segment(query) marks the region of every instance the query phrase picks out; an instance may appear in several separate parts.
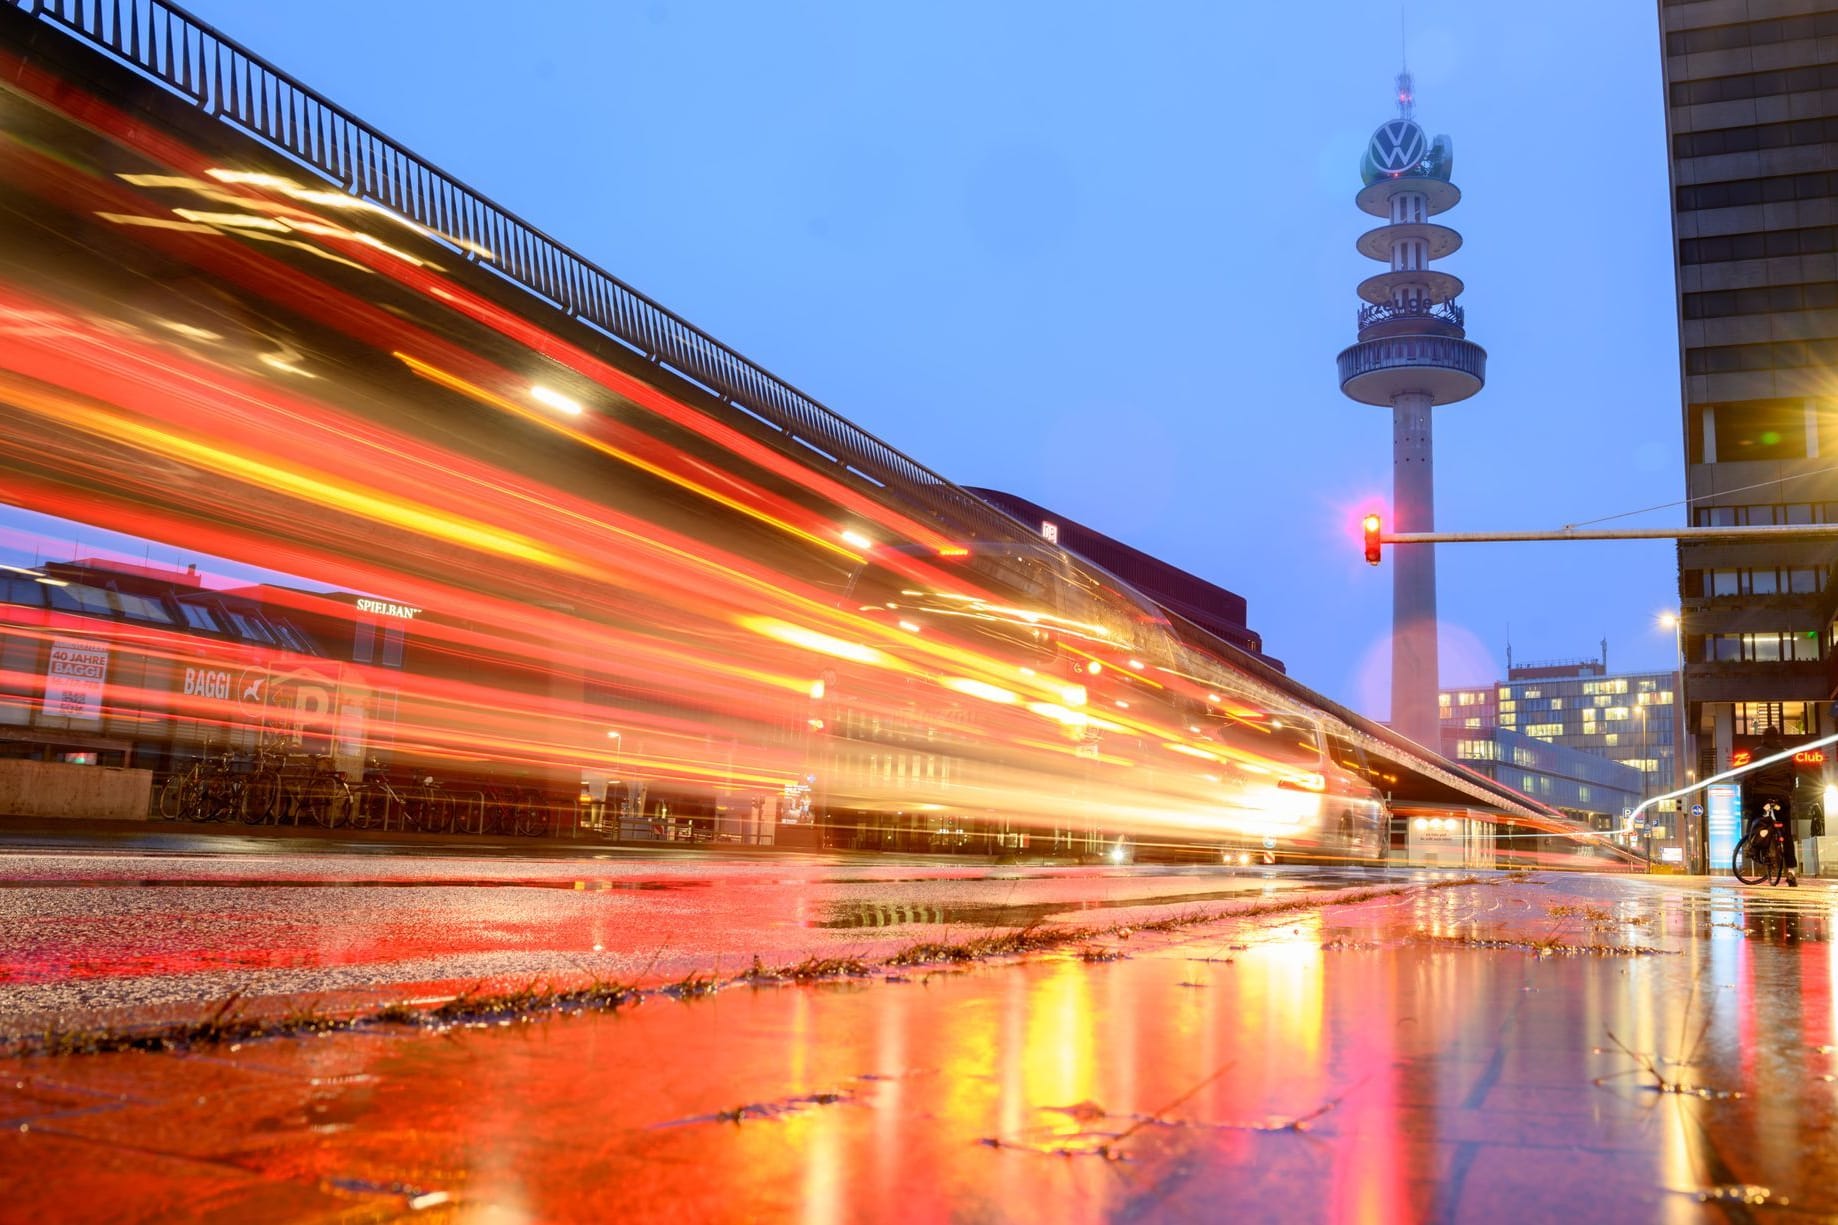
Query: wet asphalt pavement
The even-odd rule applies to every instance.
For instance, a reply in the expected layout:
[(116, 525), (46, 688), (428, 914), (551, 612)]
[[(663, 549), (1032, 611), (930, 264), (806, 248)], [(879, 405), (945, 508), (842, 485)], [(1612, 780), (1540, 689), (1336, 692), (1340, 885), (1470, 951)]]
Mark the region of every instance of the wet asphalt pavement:
[[(663, 931), (670, 956), (791, 961), (812, 949), (850, 948), (878, 960), (923, 938), (989, 931), (998, 905), (1098, 932), (1064, 949), (965, 965), (875, 965), (869, 974), (817, 985), (736, 983), (687, 999), (653, 992), (616, 1010), (426, 1026), (377, 1022), (329, 1036), (270, 1038), (169, 1052), (0, 1059), (0, 1216), (73, 1220), (598, 1220), (1013, 1221), (1828, 1220), (1838, 1213), (1838, 1031), (1833, 886), (1745, 890), (1684, 878), (1397, 874), (1387, 882), (1209, 870), (927, 867), (806, 862), (583, 864), (317, 861), (29, 855), (0, 861), (12, 897), (63, 906), (48, 951), (105, 935), (91, 961), (0, 988), (0, 997), (85, 984), (98, 993), (221, 974), (273, 989), (290, 975), (362, 973), (385, 985), (508, 956), (566, 961), (588, 935), (662, 984)], [(8, 975), (25, 965), (17, 918), (6, 923)], [(1159, 931), (1149, 915), (1203, 913), (1210, 921)], [(188, 972), (157, 961), (188, 949), (201, 960)]]
[(1410, 880), (1409, 871), (1050, 866), (785, 855), (738, 859), (702, 853), (603, 850), (596, 854), (482, 857), (462, 842), (407, 855), (297, 848), (269, 840), (240, 840), (230, 855), (222, 838), (162, 835), (95, 852), (53, 847), (0, 856), (0, 1035), (86, 1017), (126, 1022), (153, 1009), (211, 1005), (229, 996), (383, 992), (477, 980), (503, 984), (580, 977), (649, 984), (813, 957), (883, 958), (911, 944), (1056, 922), (1109, 926), (1226, 902), (1250, 903), (1299, 890), (1336, 890)]

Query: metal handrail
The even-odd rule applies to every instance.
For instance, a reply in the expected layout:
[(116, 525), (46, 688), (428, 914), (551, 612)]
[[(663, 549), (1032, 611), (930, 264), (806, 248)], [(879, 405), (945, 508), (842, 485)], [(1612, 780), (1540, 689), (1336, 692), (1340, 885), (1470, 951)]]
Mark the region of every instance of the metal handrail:
[(1390, 302), (1363, 305), (1358, 312), (1358, 327), (1362, 329), (1379, 323), (1402, 319), (1431, 319), (1465, 328), (1465, 310), (1453, 301), (1445, 301), (1440, 303), (1416, 302), (1401, 304)]
[(1485, 351), (1470, 341), (1447, 336), (1406, 335), (1359, 342), (1338, 354), (1339, 379), (1343, 385), (1355, 377), (1382, 369), (1432, 367), (1459, 371), (1480, 380), (1485, 378)]
[(0, 0), (64, 31), (342, 188), (406, 217), (463, 256), (493, 270), (563, 312), (830, 457), (876, 485), (893, 487), (933, 513), (950, 513), (955, 527), (979, 529), (1005, 539), (1026, 533), (1009, 517), (887, 444), (436, 167), (167, 0)]

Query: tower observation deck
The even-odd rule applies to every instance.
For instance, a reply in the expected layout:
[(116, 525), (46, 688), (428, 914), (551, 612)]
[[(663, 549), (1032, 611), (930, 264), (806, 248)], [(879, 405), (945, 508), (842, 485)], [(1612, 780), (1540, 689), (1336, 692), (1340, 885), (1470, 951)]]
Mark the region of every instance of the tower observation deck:
[[(1341, 391), (1358, 402), (1392, 408), (1394, 435), (1394, 531), (1434, 531), (1432, 407), (1471, 398), (1484, 385), (1486, 351), (1466, 338), (1465, 313), (1455, 300), (1464, 289), (1461, 279), (1430, 265), (1456, 251), (1463, 241), (1457, 231), (1430, 219), (1459, 204), (1461, 194), (1452, 181), (1452, 141), (1439, 134), (1432, 143), (1415, 120), (1410, 74), (1398, 76), (1399, 117), (1383, 123), (1372, 135), (1361, 165), (1363, 185), (1356, 198), (1358, 208), (1386, 221), (1357, 239), (1359, 253), (1390, 266), (1359, 283), (1358, 341), (1338, 354)], [(1417, 545), (1394, 552), (1394, 610), (1392, 648), (1392, 727), (1429, 748), (1439, 748), (1437, 633), (1434, 546)]]

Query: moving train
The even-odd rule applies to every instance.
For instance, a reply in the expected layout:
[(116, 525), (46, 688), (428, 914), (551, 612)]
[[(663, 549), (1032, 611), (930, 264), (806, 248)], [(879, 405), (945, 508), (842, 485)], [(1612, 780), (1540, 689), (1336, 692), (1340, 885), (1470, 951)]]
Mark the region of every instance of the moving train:
[[(333, 193), (297, 148), (282, 156), (98, 61), (90, 81), (10, 80), (0, 150), (0, 435), (8, 500), (24, 510), (133, 537), (144, 566), (21, 573), (25, 597), (0, 606), (0, 739), (14, 751), (173, 772), (215, 742), (246, 746), (277, 733), (329, 757), (353, 780), (374, 761), (406, 776), (534, 788), (610, 834), (938, 850), (1055, 849), (1085, 855), (1384, 857), (1387, 782), (1341, 719), (1237, 665), (1230, 648), (1166, 617), (1137, 593), (916, 464), (432, 171), (416, 172), (442, 208)], [(22, 532), (20, 555), (75, 556)], [(147, 554), (179, 560), (168, 584)]]
[(974, 544), (949, 557), (930, 557), (913, 548), (882, 549), (850, 581), (845, 607), (884, 630), (888, 660), (837, 660), (818, 681), (809, 724), (820, 739), (811, 775), (813, 813), (853, 844), (903, 846), (936, 842), (938, 827), (1110, 859), (1147, 855), (1268, 860), (1276, 856), (1379, 860), (1388, 852), (1389, 822), (1379, 773), (1347, 730), (1259, 683), (1227, 660), (1230, 649), (1191, 629), (1183, 635), (1150, 603), (1047, 541)]

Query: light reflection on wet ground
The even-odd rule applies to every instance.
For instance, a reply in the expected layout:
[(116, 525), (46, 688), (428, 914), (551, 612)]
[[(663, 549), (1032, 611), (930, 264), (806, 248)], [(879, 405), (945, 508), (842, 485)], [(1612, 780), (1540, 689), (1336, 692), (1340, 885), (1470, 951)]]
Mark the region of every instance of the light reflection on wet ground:
[[(1242, 919), (1173, 938), (1142, 932), (1106, 942), (1128, 958), (1095, 964), (1071, 955), (821, 987), (733, 988), (697, 1001), (648, 1000), (629, 1011), (427, 1033), (392, 1027), (321, 1039), (274, 1040), (187, 1054), (13, 1060), (0, 1070), (0, 1168), (10, 1176), (9, 1209), (73, 1219), (131, 1219), (180, 1212), (237, 1219), (332, 1219), (366, 1211), (427, 1219), (1184, 1220), (1801, 1220), (1838, 1212), (1833, 986), (1838, 969), (1830, 889), (1738, 891), (1689, 882), (1500, 877), (1478, 884)], [(73, 1204), (66, 1170), (89, 1170), (82, 1201)]]
[(280, 854), (200, 857), (81, 853), (0, 855), (0, 1034), (80, 1011), (210, 1004), (229, 995), (344, 991), (480, 977), (523, 981), (555, 975), (669, 981), (686, 975), (818, 957), (887, 955), (908, 943), (1026, 925), (1096, 908), (1104, 922), (1132, 921), (1238, 897), (1251, 903), (1291, 892), (1402, 884), (1422, 876), (1413, 872), (1254, 870), (838, 862), (795, 858), (739, 860), (637, 856), (603, 860), (412, 858), (381, 865), (371, 855)]

